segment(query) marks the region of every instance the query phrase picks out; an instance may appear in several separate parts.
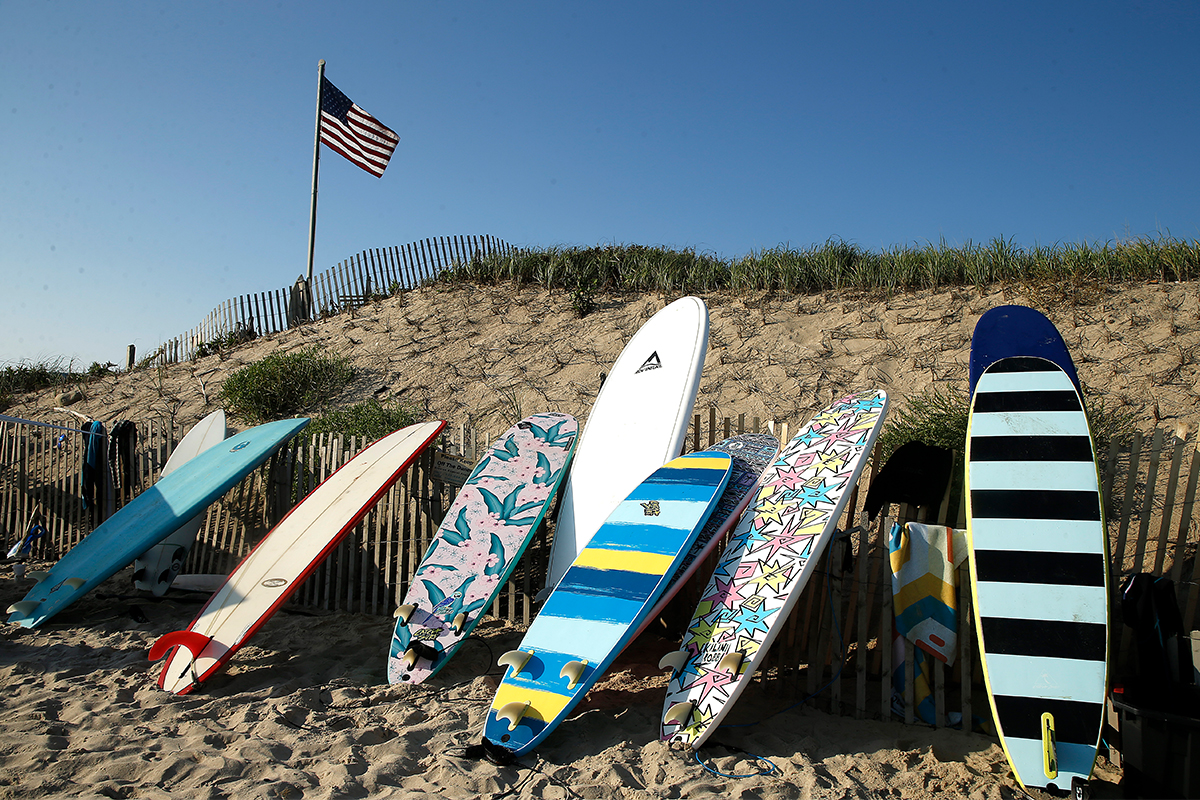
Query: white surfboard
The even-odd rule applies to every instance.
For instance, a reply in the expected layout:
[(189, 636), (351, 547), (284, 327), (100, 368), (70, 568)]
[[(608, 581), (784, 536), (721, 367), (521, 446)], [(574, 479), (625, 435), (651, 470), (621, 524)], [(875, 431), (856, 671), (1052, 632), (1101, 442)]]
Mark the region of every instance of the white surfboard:
[(178, 695), (190, 692), (221, 668), (302, 583), (446, 425), (440, 420), (409, 426), (378, 441), (347, 462), (294, 507), (243, 560), (220, 589), (208, 601), (187, 630), (168, 633), (156, 640), (150, 651), (150, 660), (157, 660), (171, 651), (159, 679), (159, 686)]
[[(133, 581), (137, 589), (151, 592), (156, 596), (162, 596), (172, 584), (196, 539), (199, 530), (205, 519), (206, 510), (198, 514), (157, 545), (134, 561)], [(227, 439), (227, 426), (224, 410), (217, 410), (202, 419), (186, 434), (171, 453), (161, 471), (160, 478), (168, 475), (180, 466), (206, 450)]]
[(615, 507), (652, 472), (679, 455), (685, 439), (708, 344), (709, 320), (706, 306), (700, 298), (686, 296), (666, 306), (645, 323), (624, 348), (604, 382), (586, 422), (567, 481), (555, 529), (545, 589), (553, 589)]

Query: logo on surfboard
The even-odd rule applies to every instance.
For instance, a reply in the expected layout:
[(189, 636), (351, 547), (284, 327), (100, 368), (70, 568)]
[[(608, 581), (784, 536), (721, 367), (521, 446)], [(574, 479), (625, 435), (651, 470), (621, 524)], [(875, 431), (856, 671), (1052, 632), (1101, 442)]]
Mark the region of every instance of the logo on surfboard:
[(636, 375), (648, 371), (662, 368), (662, 364), (657, 352), (655, 350), (635, 372)]

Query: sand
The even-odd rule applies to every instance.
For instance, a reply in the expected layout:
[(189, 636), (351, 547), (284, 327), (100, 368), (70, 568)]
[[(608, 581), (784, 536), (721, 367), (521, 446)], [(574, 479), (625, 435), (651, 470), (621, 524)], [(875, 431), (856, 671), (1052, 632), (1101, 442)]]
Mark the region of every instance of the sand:
[[(193, 695), (178, 697), (159, 691), (147, 651), (157, 636), (188, 625), (205, 596), (174, 591), (161, 601), (133, 594), (127, 569), (38, 631), (0, 625), (0, 796), (310, 798), (361, 797), (701, 798), (1010, 798), (1016, 787), (996, 739), (956, 731), (831, 716), (804, 706), (782, 710), (756, 685), (743, 697), (731, 722), (753, 724), (721, 730), (701, 753), (708, 767), (749, 777), (721, 777), (655, 739), (665, 684), (656, 662), (673, 644), (648, 631), (621, 657), (575, 712), (535, 753), (510, 766), (497, 766), (463, 752), (477, 741), (500, 671), (494, 659), (520, 642), (519, 628), (488, 619), (446, 670), (424, 687), (390, 687), (384, 673), (391, 618), (287, 611), (275, 616), (220, 674)], [(881, 386), (899, 403), (933, 386), (964, 384), (971, 329), (982, 311), (1007, 301), (1047, 308), (1073, 351), (1083, 382), (1110, 407), (1129, 409), (1149, 429), (1158, 424), (1186, 433), (1200, 420), (1200, 377), (1194, 354), (1200, 343), (1200, 302), (1194, 285), (1137, 285), (1115, 291), (1059, 286), (1054, 295), (1017, 288), (916, 293), (888, 298), (829, 294), (808, 298), (706, 296), (712, 315), (711, 345), (697, 408), (799, 424), (840, 391)], [(670, 297), (603, 297), (599, 311), (578, 320), (564, 294), (532, 289), (457, 287), (419, 290), (195, 362), (103, 378), (83, 387), (87, 398), (71, 408), (105, 420), (165, 415), (189, 426), (213, 408), (225, 375), (272, 352), (318, 344), (348, 355), (361, 375), (341, 402), (396, 397), (455, 424), (506, 427), (510, 420), (538, 410), (562, 410), (585, 417), (601, 375), (635, 329)], [(23, 398), (6, 413), (46, 421), (65, 421), (53, 392)], [(1119, 772), (1101, 758), (1093, 796), (1119, 797)], [(0, 568), (0, 603), (22, 598), (31, 584)], [(748, 754), (769, 758), (776, 771), (756, 776), (764, 764)]]
[[(445, 670), (426, 686), (388, 686), (384, 667), (392, 620), (373, 616), (285, 611), (274, 617), (225, 669), (194, 694), (176, 697), (156, 687), (159, 665), (146, 660), (154, 638), (187, 624), (205, 597), (173, 592), (160, 601), (132, 594), (127, 569), (38, 631), (5, 625), (0, 653), (0, 797), (243, 798), (433, 797), (596, 798), (1010, 798), (1015, 786), (998, 743), (984, 736), (885, 722), (834, 717), (802, 706), (780, 713), (757, 686), (748, 690), (731, 722), (750, 726), (723, 730), (701, 752), (705, 764), (720, 771), (749, 777), (726, 778), (708, 772), (694, 759), (655, 740), (666, 681), (654, 665), (673, 644), (650, 632), (639, 639), (540, 749), (509, 767), (465, 756), (465, 748), (478, 742), (498, 677), (495, 657), (520, 643), (521, 630), (500, 621), (486, 620)], [(1096, 797), (1115, 797), (1119, 774), (1103, 761)], [(30, 584), (0, 576), (0, 603), (21, 598)], [(771, 775), (752, 775), (766, 766), (747, 753), (767, 757), (777, 770)]]

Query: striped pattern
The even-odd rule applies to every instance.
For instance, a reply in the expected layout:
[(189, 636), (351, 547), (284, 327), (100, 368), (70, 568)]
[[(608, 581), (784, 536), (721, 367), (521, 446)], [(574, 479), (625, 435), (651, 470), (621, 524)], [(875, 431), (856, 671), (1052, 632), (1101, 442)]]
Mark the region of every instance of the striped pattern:
[(320, 141), (366, 171), (378, 177), (382, 176), (399, 141), (398, 135), (354, 103), (327, 79), (322, 76), (321, 82), (320, 121), (319, 127)]
[[(984, 669), (997, 726), (1017, 779), (1026, 787), (1070, 789), (1072, 779), (1090, 777), (1100, 735), (1107, 678), (1108, 607), (1106, 542), (1098, 480), (1086, 416), (1071, 377), (1051, 360), (1013, 356), (993, 363), (980, 375), (972, 401), (967, 452), (968, 536), (972, 550), (971, 575)], [(1048, 712), (1054, 718), (1058, 775), (1048, 776), (1044, 767), (1041, 719)]]
[[(637, 631), (643, 618), (665, 589), (671, 575), (711, 513), (728, 480), (732, 462), (728, 455), (706, 452), (679, 457), (653, 473), (618, 506), (565, 573), (524, 637), (520, 650), (534, 653), (523, 670), (515, 676), (510, 668), (499, 687), (485, 726), (484, 737), (519, 754), (530, 750), (544, 738), (601, 675)], [(511, 702), (530, 703), (518, 726), (510, 732), (508, 723), (497, 719), (496, 712)], [(582, 660), (588, 663), (574, 689), (560, 673), (566, 664)]]

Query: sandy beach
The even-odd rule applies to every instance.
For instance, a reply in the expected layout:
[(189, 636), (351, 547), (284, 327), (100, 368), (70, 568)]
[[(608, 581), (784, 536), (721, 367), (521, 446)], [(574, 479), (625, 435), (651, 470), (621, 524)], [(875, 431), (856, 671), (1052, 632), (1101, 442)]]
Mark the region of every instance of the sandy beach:
[[(521, 629), (487, 619), (448, 668), (426, 686), (391, 687), (384, 672), (391, 617), (285, 611), (273, 618), (223, 672), (195, 694), (177, 698), (160, 690), (146, 652), (157, 636), (187, 626), (206, 596), (174, 591), (161, 599), (134, 594), (127, 569), (38, 631), (0, 625), (0, 797), (219, 798), (452, 797), (576, 798), (1011, 798), (1016, 787), (999, 744), (992, 738), (893, 722), (835, 717), (803, 706), (782, 711), (756, 686), (740, 701), (731, 725), (701, 752), (705, 765), (729, 774), (757, 773), (769, 758), (774, 773), (733, 778), (716, 775), (655, 739), (666, 679), (655, 665), (672, 643), (649, 631), (633, 644), (545, 745), (513, 766), (497, 766), (463, 752), (477, 741), (500, 673), (494, 659), (520, 642)], [(1050, 314), (1072, 350), (1083, 382), (1107, 407), (1129, 409), (1145, 430), (1194, 431), (1200, 416), (1200, 303), (1194, 285), (1133, 285), (1116, 290), (1060, 287), (1055, 295), (1020, 288), (965, 289), (881, 297), (706, 298), (712, 317), (710, 348), (696, 409), (800, 424), (838, 392), (883, 387), (898, 405), (931, 387), (962, 387), (974, 322), (987, 309), (1010, 301), (1031, 304)], [(557, 409), (585, 419), (602, 373), (637, 327), (671, 297), (603, 298), (598, 311), (580, 320), (563, 293), (531, 288), (435, 287), (412, 292), (198, 361), (102, 378), (82, 388), (87, 396), (71, 408), (104, 420), (169, 416), (188, 426), (214, 408), (221, 382), (233, 370), (273, 352), (319, 344), (346, 355), (360, 372), (343, 403), (374, 397), (400, 399), (449, 422), (500, 431), (523, 413)], [(55, 392), (22, 398), (5, 413), (36, 420), (65, 421)], [(1092, 796), (1119, 797), (1119, 772), (1101, 758)], [(0, 600), (6, 606), (22, 597), (32, 583), (0, 568)]]
[[(425, 686), (388, 686), (384, 667), (392, 620), (383, 617), (286, 611), (276, 615), (224, 671), (191, 696), (173, 696), (156, 687), (159, 665), (146, 660), (155, 637), (187, 624), (205, 596), (173, 591), (160, 600), (134, 595), (127, 569), (36, 632), (6, 624), (1, 654), (0, 797), (221, 798), (470, 797), (559, 798), (1010, 798), (1015, 786), (998, 743), (988, 737), (891, 722), (845, 719), (803, 707), (781, 712), (756, 686), (746, 695), (728, 727), (700, 752), (706, 765), (738, 778), (713, 775), (690, 757), (655, 740), (666, 680), (655, 663), (673, 644), (650, 631), (633, 644), (543, 747), (511, 766), (498, 766), (463, 752), (478, 741), (499, 674), (494, 657), (518, 644), (522, 631), (503, 622), (485, 621), (443, 673)], [(1116, 797), (1119, 774), (1102, 760), (1096, 797)], [(22, 596), (30, 583), (0, 577), (0, 598), (6, 605)], [(763, 755), (777, 768), (771, 775), (751, 775), (767, 766), (747, 754)]]

